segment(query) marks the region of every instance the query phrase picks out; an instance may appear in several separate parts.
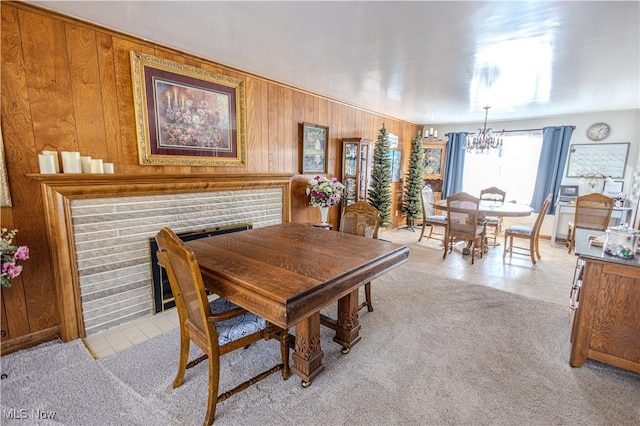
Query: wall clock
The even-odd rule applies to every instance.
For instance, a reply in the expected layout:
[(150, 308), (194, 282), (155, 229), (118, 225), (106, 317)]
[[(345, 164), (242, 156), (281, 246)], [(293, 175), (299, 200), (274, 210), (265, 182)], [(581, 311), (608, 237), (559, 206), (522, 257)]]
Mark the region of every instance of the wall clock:
[(608, 124), (600, 122), (593, 124), (588, 128), (587, 133), (588, 138), (594, 141), (599, 141), (604, 139), (609, 136), (610, 132), (610, 128)]

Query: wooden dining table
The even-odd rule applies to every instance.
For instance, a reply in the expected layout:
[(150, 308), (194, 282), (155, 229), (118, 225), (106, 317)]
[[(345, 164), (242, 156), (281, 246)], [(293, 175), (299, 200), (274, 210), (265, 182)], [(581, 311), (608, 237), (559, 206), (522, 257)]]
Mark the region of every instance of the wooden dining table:
[[(529, 216), (533, 213), (534, 209), (529, 205), (506, 202), (503, 203), (489, 200), (481, 200), (478, 208), (480, 215), (500, 217), (522, 217)], [(447, 210), (447, 203), (446, 198), (432, 203), (435, 209)], [(463, 250), (463, 255), (470, 255), (470, 243), (467, 243), (467, 246)], [(488, 249), (487, 237), (485, 237), (485, 253)], [(496, 246), (500, 244), (497, 242)]]
[(358, 236), (295, 223), (285, 223), (276, 225), (209, 237), (187, 242), (186, 246), (194, 252), (208, 289), (285, 330), (296, 329), (292, 371), (301, 378), (305, 388), (324, 368), (322, 361), (324, 355), (320, 343), (320, 310), (338, 300), (338, 309), (334, 340), (348, 350), (360, 340), (360, 325), (358, 319), (358, 291), (359, 287), (408, 261), (409, 250), (406, 246), (381, 240), (369, 239)]

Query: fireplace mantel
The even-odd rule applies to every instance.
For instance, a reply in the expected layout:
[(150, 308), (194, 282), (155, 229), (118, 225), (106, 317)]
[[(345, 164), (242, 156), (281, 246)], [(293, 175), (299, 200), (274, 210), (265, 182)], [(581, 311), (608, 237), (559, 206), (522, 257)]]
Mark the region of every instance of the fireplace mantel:
[(193, 174), (185, 175), (151, 174), (138, 175), (120, 174), (28, 174), (29, 177), (40, 183), (43, 199), (48, 240), (53, 269), (60, 323), (59, 328), (60, 338), (64, 341), (70, 341), (85, 336), (80, 295), (71, 210), (71, 200), (82, 199), (170, 194), (269, 188), (282, 188), (283, 194), (282, 219), (286, 222), (290, 221), (290, 191), (292, 174), (251, 174), (243, 175)]

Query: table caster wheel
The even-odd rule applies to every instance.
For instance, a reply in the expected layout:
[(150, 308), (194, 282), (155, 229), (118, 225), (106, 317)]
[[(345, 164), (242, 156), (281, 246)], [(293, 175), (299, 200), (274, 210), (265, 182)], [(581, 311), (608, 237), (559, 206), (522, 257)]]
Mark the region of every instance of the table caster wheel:
[(350, 348), (343, 347), (341, 350), (341, 353), (346, 355), (347, 354), (350, 352)]
[(3, 374), (0, 375), (0, 379), (4, 379), (8, 377), (8, 375), (3, 373)]
[(471, 253), (470, 249), (466, 247), (464, 249), (463, 247), (462, 254), (465, 255), (470, 255)]
[(313, 382), (309, 381), (303, 380), (301, 382), (301, 386), (304, 388), (308, 388), (311, 384)]

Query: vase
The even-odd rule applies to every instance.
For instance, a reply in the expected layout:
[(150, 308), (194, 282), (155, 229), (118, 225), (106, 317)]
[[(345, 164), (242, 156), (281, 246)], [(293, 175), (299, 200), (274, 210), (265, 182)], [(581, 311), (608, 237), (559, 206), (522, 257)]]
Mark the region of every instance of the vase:
[(322, 225), (326, 225), (327, 223), (329, 207), (327, 206), (321, 206), (323, 207), (318, 207), (320, 208), (321, 216), (321, 223)]

